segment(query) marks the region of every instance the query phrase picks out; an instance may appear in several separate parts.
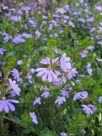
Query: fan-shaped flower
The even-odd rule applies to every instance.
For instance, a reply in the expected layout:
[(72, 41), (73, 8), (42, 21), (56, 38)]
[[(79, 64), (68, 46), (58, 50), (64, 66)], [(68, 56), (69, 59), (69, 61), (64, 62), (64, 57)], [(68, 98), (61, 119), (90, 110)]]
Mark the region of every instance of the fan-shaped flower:
[(18, 60), (17, 63), (17, 65), (19, 65), (23, 64), (22, 60)]
[(36, 30), (35, 33), (36, 39), (40, 38), (41, 34), (39, 30)]
[(64, 132), (62, 132), (61, 131), (60, 136), (66, 136), (68, 135)]
[(17, 35), (14, 39), (13, 37), (13, 41), (12, 39), (13, 43), (18, 44), (26, 42), (25, 41), (24, 37), (23, 39), (21, 35)]
[(0, 112), (4, 112), (3, 111), (7, 113), (10, 111), (15, 111), (15, 106), (12, 104), (16, 104), (20, 102), (19, 101), (10, 99), (7, 100), (3, 99), (5, 100), (0, 100)]
[(18, 83), (17, 85), (15, 80), (13, 80), (9, 79), (9, 81), (10, 87), (14, 90), (17, 95), (20, 95), (21, 90), (18, 86)]
[(32, 121), (34, 124), (38, 124), (38, 122), (36, 114), (34, 112), (30, 112), (30, 116), (32, 119)]
[(13, 69), (11, 72), (14, 79), (18, 81), (21, 81), (20, 74), (18, 70), (14, 68)]
[(96, 107), (93, 105), (92, 104), (86, 105), (83, 104), (82, 106), (83, 108), (83, 112), (84, 110), (85, 114), (89, 115), (94, 113), (96, 111)]
[(44, 97), (46, 100), (48, 98), (50, 94), (49, 93), (48, 91), (44, 91), (46, 92), (42, 93), (41, 97)]
[(49, 59), (51, 58), (47, 57), (46, 58), (41, 60), (40, 63), (46, 65), (52, 65), (57, 64), (58, 60), (58, 58), (54, 59)]
[(27, 38), (32, 38), (32, 35), (30, 34), (24, 33), (23, 32), (22, 37)]
[(90, 51), (92, 51), (96, 48), (95, 47), (91, 45), (86, 48)]
[(70, 69), (71, 69), (70, 57), (67, 57), (65, 53), (64, 53), (60, 59), (60, 64), (59, 64), (62, 70), (62, 71), (66, 72)]
[(84, 50), (80, 53), (81, 57), (82, 58), (86, 58), (88, 54), (88, 50)]
[(35, 98), (35, 99), (33, 103), (35, 106), (36, 104), (39, 105), (41, 104), (41, 99), (42, 98), (39, 97)]
[(16, 22), (21, 21), (21, 16), (13, 16), (9, 17), (10, 20)]
[(93, 70), (92, 71), (91, 64), (89, 62), (86, 67), (86, 69), (89, 75), (91, 75)]
[(0, 55), (3, 55), (6, 50), (4, 48), (0, 48)]
[(32, 9), (30, 8), (32, 7), (27, 6), (24, 6), (23, 5), (22, 10), (27, 12)]
[(77, 68), (73, 68), (67, 72), (67, 77), (69, 80), (76, 76), (77, 72), (78, 73), (76, 69)]
[(102, 96), (100, 96), (98, 100), (99, 103), (102, 103)]
[(62, 105), (65, 101), (66, 103), (66, 98), (62, 96), (60, 97), (58, 97), (55, 102), (58, 106)]
[(85, 91), (81, 91), (83, 92), (79, 92), (73, 97), (73, 101), (79, 100), (82, 99), (86, 99), (88, 97), (88, 93)]
[(42, 79), (45, 83), (45, 81), (48, 82), (52, 82), (57, 80), (57, 76), (56, 75), (52, 70), (45, 68), (39, 68), (35, 70), (37, 71), (35, 72), (39, 72), (37, 73), (37, 77), (42, 77)]
[(68, 91), (67, 91), (63, 89), (61, 91), (61, 95), (64, 97), (68, 97)]

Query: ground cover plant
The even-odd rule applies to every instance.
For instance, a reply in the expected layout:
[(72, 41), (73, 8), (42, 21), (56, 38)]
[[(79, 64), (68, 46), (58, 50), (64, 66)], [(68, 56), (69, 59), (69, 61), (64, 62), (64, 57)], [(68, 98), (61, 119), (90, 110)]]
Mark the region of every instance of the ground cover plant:
[(16, 11), (13, 11), (4, 16), (0, 21), (0, 136), (71, 136), (102, 136), (102, 65), (102, 1), (74, 0), (71, 1), (65, 1), (61, 3), (55, 3), (52, 9), (45, 14), (39, 13), (31, 13), (31, 8), (23, 3), (18, 3), (18, 7)]

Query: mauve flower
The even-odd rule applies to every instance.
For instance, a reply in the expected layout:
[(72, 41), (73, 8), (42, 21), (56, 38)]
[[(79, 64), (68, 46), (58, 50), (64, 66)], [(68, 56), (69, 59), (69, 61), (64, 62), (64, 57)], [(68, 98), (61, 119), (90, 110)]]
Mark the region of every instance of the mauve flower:
[(27, 73), (26, 78), (28, 79), (29, 83), (32, 83), (32, 75), (29, 73)]
[(91, 67), (91, 64), (89, 62), (86, 67), (86, 69), (89, 75), (92, 75), (92, 71), (93, 71)]
[(15, 80), (13, 80), (9, 79), (9, 83), (11, 88), (15, 91), (17, 95), (20, 95), (21, 90), (18, 86), (18, 83), (17, 85)]
[(96, 28), (94, 27), (93, 26), (90, 30), (91, 34), (92, 33), (94, 32)]
[(54, 38), (54, 35), (52, 34), (50, 34), (50, 38)]
[(61, 89), (61, 95), (64, 97), (68, 97), (68, 91), (67, 91), (63, 89), (62, 91)]
[(94, 46), (91, 45), (87, 47), (88, 50), (93, 51), (94, 50)]
[(47, 19), (48, 17), (44, 15), (43, 14), (42, 19)]
[(24, 37), (23, 39), (21, 35), (17, 35), (14, 39), (13, 37), (13, 41), (12, 39), (13, 43), (18, 44), (26, 42), (25, 41)]
[(63, 83), (61, 82), (60, 78), (56, 79), (58, 80), (53, 81), (53, 83), (56, 87), (57, 86)]
[(6, 50), (4, 48), (0, 48), (0, 55), (3, 55)]
[(50, 95), (48, 91), (44, 91), (46, 92), (42, 93), (41, 97), (45, 98), (46, 100)]
[(54, 13), (53, 16), (55, 18), (59, 18), (60, 16), (58, 14)]
[(99, 27), (99, 30), (96, 32), (101, 33), (102, 33), (102, 27)]
[(36, 29), (35, 34), (37, 40), (41, 35), (40, 31), (38, 30), (37, 31)]
[(82, 99), (86, 99), (88, 97), (88, 93), (85, 91), (81, 91), (83, 92), (79, 92), (73, 97), (73, 101), (76, 101)]
[(63, 23), (66, 24), (67, 22), (67, 20), (65, 19), (63, 19)]
[(40, 63), (45, 65), (49, 65), (50, 63), (50, 59), (51, 58), (47, 57), (46, 58), (41, 60)]
[(32, 74), (36, 71), (35, 70), (34, 68), (31, 68), (30, 71)]
[(16, 92), (13, 90), (11, 90), (10, 93), (11, 96), (13, 97), (17, 96)]
[(90, 2), (88, 1), (90, 0), (86, 0), (86, 3)]
[(55, 104), (57, 104), (59, 106), (63, 104), (65, 101), (66, 103), (66, 98), (62, 96), (60, 97), (58, 97), (55, 102)]
[(20, 74), (18, 70), (14, 68), (13, 69), (11, 72), (14, 79), (18, 81), (21, 81)]
[(102, 45), (102, 41), (100, 41), (96, 42), (100, 45)]
[(99, 103), (102, 103), (102, 96), (100, 96), (98, 100)]
[(102, 26), (102, 22), (99, 22), (100, 26)]
[(19, 65), (23, 64), (22, 60), (18, 60), (17, 63), (17, 65)]
[(35, 99), (33, 103), (35, 105), (41, 105), (41, 99), (42, 98), (39, 97), (35, 98)]
[(102, 12), (102, 6), (98, 5), (95, 5), (95, 9), (101, 12)]
[(4, 66), (6, 63), (5, 61), (0, 61), (0, 65)]
[(38, 124), (38, 122), (36, 114), (34, 112), (30, 112), (30, 116), (32, 119), (32, 121), (34, 124)]
[(63, 14), (67, 12), (66, 11), (64, 8), (57, 8), (56, 10), (56, 14), (57, 13)]
[(47, 57), (46, 58), (41, 60), (40, 63), (46, 65), (52, 65), (57, 64), (58, 58), (54, 59), (49, 59), (51, 58)]
[(85, 113), (85, 114), (90, 115), (92, 114), (96, 111), (96, 107), (93, 105), (92, 104), (86, 105), (83, 104), (82, 106), (83, 110)]
[(3, 41), (4, 39), (4, 43), (8, 42), (12, 37), (12, 36), (4, 32), (3, 34), (4, 38)]
[(93, 16), (88, 18), (87, 17), (87, 22), (93, 22), (94, 21), (94, 17)]
[(71, 21), (69, 21), (68, 24), (73, 28), (75, 28), (75, 24)]
[(61, 57), (60, 60), (60, 64), (59, 64), (62, 70), (62, 71), (66, 72), (70, 69), (71, 69), (70, 57), (67, 57), (65, 52)]
[(87, 22), (86, 21), (84, 18), (79, 18), (78, 20), (83, 23)]
[(21, 3), (20, 1), (19, 6), (22, 7), (24, 3), (22, 1)]
[(32, 9), (30, 8), (32, 7), (27, 6), (22, 7), (22, 10), (27, 12)]
[(84, 0), (80, 0), (80, 3), (83, 4), (84, 2)]
[(37, 22), (30, 19), (29, 22), (32, 26), (33, 27), (35, 28), (37, 23)]
[(56, 55), (60, 52), (58, 50), (57, 47), (54, 51)]
[(60, 83), (66, 83), (66, 81), (67, 81), (65, 76), (62, 76), (60, 79)]
[(38, 68), (37, 70), (38, 74), (37, 75), (38, 77), (41, 76), (43, 81), (46, 82), (44, 81), (49, 82), (51, 82), (49, 83), (56, 81), (57, 79), (57, 77), (55, 73), (51, 70), (44, 68)]
[(58, 80), (56, 75), (52, 70), (45, 68), (39, 68), (35, 70), (37, 71), (35, 72), (39, 72), (37, 73), (37, 77), (42, 77), (42, 79), (45, 83), (45, 81), (48, 82), (53, 82), (57, 80)]
[(58, 22), (55, 20), (51, 20), (50, 25), (50, 30), (53, 26), (57, 27), (58, 26)]
[(21, 21), (21, 16), (13, 16), (9, 17), (10, 20), (16, 22)]
[(45, 87), (41, 86), (40, 89), (40, 91), (45, 91), (45, 92), (49, 90), (49, 89), (46, 85)]
[(21, 9), (20, 8), (17, 12), (18, 15), (22, 15), (23, 13)]
[(87, 56), (88, 54), (88, 50), (83, 50), (80, 54), (82, 58), (88, 57)]
[(32, 38), (32, 34), (23, 33), (21, 36), (25, 38)]
[(76, 76), (77, 72), (78, 73), (76, 69), (77, 68), (73, 68), (67, 72), (67, 77), (69, 80)]
[(67, 20), (69, 19), (69, 16), (68, 15), (64, 15), (63, 18)]
[(61, 131), (60, 136), (66, 136), (68, 135), (64, 132), (62, 132)]
[(0, 100), (0, 112), (1, 112), (5, 111), (3, 112), (8, 113), (10, 111), (15, 111), (15, 106), (12, 104), (16, 104), (20, 102), (16, 100), (8, 99), (6, 100), (5, 98), (4, 100)]

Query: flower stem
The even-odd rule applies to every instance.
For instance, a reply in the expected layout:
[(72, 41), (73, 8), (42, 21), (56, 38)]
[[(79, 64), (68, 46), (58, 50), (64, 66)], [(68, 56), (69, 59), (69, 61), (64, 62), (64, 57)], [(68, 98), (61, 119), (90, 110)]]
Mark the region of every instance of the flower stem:
[(3, 113), (0, 113), (0, 136), (3, 136)]

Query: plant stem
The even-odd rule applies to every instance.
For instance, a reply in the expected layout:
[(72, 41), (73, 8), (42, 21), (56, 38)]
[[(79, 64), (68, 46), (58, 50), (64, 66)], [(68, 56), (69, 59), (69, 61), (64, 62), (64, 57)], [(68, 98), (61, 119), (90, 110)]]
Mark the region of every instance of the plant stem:
[(3, 113), (0, 113), (0, 136), (3, 136)]

